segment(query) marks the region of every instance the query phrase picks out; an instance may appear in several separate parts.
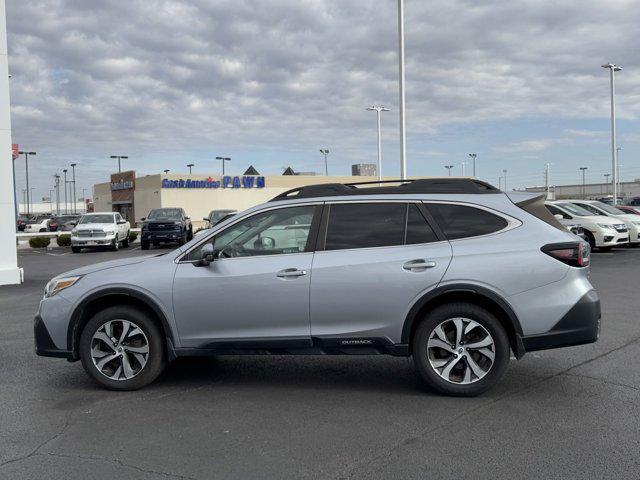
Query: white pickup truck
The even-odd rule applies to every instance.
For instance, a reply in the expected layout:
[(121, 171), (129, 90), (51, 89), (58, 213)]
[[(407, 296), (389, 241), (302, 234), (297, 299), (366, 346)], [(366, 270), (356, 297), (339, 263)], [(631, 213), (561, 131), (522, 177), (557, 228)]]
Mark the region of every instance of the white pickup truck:
[(83, 215), (76, 224), (71, 232), (71, 244), (73, 253), (79, 253), (82, 248), (91, 248), (107, 246), (112, 250), (117, 251), (121, 245), (125, 247), (129, 246), (130, 223), (123, 218), (119, 212), (98, 212)]

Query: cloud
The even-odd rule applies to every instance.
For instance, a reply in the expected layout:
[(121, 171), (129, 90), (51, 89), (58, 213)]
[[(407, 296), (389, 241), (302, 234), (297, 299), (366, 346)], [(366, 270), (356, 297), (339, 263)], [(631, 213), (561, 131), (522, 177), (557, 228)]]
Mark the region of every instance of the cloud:
[[(7, 3), (14, 140), (37, 150), (49, 177), (61, 162), (80, 159), (91, 167), (93, 178), (101, 181), (113, 167), (104, 161), (110, 153), (128, 153), (137, 159), (136, 169), (155, 169), (165, 159), (238, 151), (294, 158), (302, 165), (317, 163), (317, 147), (328, 144), (346, 172), (348, 164), (375, 158), (374, 117), (364, 108), (377, 101), (393, 109), (383, 117), (385, 145), (397, 150), (397, 32), (395, 0), (130, 0), (122, 3), (99, 0), (25, 0)], [(606, 118), (608, 114), (608, 77), (600, 65), (611, 60), (627, 66), (640, 65), (640, 50), (636, 48), (640, 9), (631, 1), (524, 1), (406, 0), (407, 122), (410, 155), (417, 159), (433, 156), (416, 146), (448, 125), (530, 118)], [(619, 117), (634, 120), (640, 112), (640, 69), (627, 68), (618, 75)], [(531, 152), (549, 149), (556, 140), (524, 140), (493, 150)], [(256, 166), (276, 173), (283, 161), (276, 159)], [(591, 136), (577, 129), (565, 132), (571, 136)], [(496, 145), (501, 142), (499, 132), (492, 132)]]

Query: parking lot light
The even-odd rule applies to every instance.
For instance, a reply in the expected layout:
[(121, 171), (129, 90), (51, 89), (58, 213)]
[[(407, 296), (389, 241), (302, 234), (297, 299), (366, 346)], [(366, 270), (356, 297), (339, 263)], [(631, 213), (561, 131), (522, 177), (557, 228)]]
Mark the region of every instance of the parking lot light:
[(602, 65), (602, 67), (610, 70), (610, 80), (611, 124), (611, 141), (612, 163), (612, 173), (613, 201), (614, 207), (617, 203), (618, 192), (617, 175), (616, 139), (616, 125), (615, 102), (615, 72), (621, 71), (622, 67), (616, 65), (611, 63)]

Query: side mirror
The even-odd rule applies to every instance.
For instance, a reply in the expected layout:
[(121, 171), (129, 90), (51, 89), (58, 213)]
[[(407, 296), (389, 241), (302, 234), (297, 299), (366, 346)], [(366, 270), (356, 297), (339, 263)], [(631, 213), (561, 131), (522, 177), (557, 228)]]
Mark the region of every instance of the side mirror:
[(275, 246), (275, 242), (274, 238), (270, 237), (261, 237), (261, 248), (264, 249), (273, 249)]
[(187, 216), (186, 215), (185, 220), (190, 220), (190, 218), (191, 217)]
[(75, 226), (73, 227), (77, 226), (78, 222), (77, 222), (73, 221), (75, 222), (70, 222), (70, 225)]
[(203, 217), (203, 221), (209, 222), (209, 218), (205, 217)]
[(199, 267), (209, 266), (213, 262), (215, 257), (214, 252), (213, 243), (208, 243), (202, 246), (200, 253), (200, 258), (194, 261), (194, 266)]
[(141, 221), (145, 221), (146, 219), (146, 217), (142, 217), (141, 220)]
[(559, 220), (563, 220), (564, 218), (565, 217), (561, 214), (555, 214), (554, 217)]
[(116, 223), (120, 225), (122, 224), (125, 224), (126, 222), (126, 220), (120, 220)]

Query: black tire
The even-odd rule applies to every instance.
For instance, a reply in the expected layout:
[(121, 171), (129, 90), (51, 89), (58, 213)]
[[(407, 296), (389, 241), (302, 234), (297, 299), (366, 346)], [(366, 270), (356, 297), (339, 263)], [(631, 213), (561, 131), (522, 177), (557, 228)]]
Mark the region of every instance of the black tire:
[(130, 233), (128, 230), (125, 238), (122, 243), (123, 247), (124, 248), (128, 248), (130, 245), (130, 239), (129, 237)]
[(191, 241), (193, 238), (193, 230), (191, 229), (189, 229), (187, 240), (187, 241)]
[(110, 250), (114, 251), (118, 251), (119, 249), (120, 244), (118, 240), (117, 235), (110, 246)]
[(147, 241), (141, 241), (141, 250), (149, 250), (150, 246), (150, 243)]
[(591, 251), (593, 251), (597, 248), (596, 245), (595, 239), (592, 233), (586, 230), (585, 231), (585, 235), (589, 244)]
[[(83, 329), (80, 337), (79, 348), (80, 357), (83, 367), (89, 376), (100, 385), (111, 390), (134, 390), (139, 389), (153, 382), (162, 372), (166, 364), (164, 349), (164, 339), (158, 327), (147, 314), (135, 308), (127, 306), (113, 306), (101, 311), (92, 317)], [(141, 329), (148, 340), (149, 350), (147, 362), (137, 375), (129, 379), (115, 380), (106, 376), (95, 366), (91, 356), (92, 340), (94, 334), (100, 327), (110, 320), (125, 320), (133, 322)]]
[[(503, 377), (510, 358), (510, 344), (504, 328), (496, 317), (484, 309), (474, 304), (461, 302), (446, 304), (438, 307), (428, 313), (418, 326), (412, 340), (412, 355), (417, 369), (425, 383), (434, 390), (440, 393), (453, 396), (476, 396), (492, 388)], [(464, 318), (472, 320), (480, 324), (492, 337), (495, 357), (487, 373), (481, 378), (471, 383), (465, 384), (448, 381), (441, 377), (432, 366), (427, 356), (427, 342), (434, 329), (443, 322), (455, 318)], [(458, 363), (463, 363), (461, 359)]]
[(47, 228), (41, 228), (39, 231), (40, 233), (48, 231), (45, 229)]
[(72, 253), (79, 253), (81, 252), (81, 248), (76, 246), (73, 246), (71, 247)]

